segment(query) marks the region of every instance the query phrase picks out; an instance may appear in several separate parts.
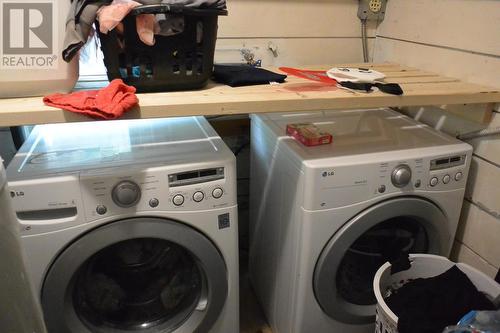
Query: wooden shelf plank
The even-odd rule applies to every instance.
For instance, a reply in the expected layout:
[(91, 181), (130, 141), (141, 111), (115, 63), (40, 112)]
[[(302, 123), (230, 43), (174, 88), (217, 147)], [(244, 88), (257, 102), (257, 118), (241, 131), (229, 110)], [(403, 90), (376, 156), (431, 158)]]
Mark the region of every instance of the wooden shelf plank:
[[(203, 90), (147, 94), (138, 94), (140, 106), (124, 115), (124, 119), (165, 117), (199, 115), (223, 115), (268, 112), (366, 108), (457, 104), (500, 103), (500, 93), (498, 89), (462, 82), (457, 79), (442, 77), (437, 74), (395, 64), (386, 64), (343, 64), (339, 66), (366, 67), (387, 73), (386, 82), (399, 83), (405, 92), (403, 96), (394, 96), (380, 92), (366, 93), (354, 92), (290, 76), (285, 84), (262, 85), (236, 88), (210, 83)], [(93, 120), (83, 116), (43, 105), (42, 97), (26, 98), (0, 99), (0, 126), (11, 126), (46, 123), (54, 123)], [(333, 66), (309, 66), (313, 69), (326, 69)], [(82, 87), (91, 87), (87, 81)]]

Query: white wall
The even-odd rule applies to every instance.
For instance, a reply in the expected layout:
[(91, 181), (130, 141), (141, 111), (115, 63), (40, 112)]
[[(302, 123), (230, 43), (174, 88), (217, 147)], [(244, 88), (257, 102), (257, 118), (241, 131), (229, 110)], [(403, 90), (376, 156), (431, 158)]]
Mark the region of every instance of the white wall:
[[(329, 63), (362, 62), (362, 51), (360, 22), (357, 16), (358, 0), (228, 0), (229, 16), (220, 18), (216, 55), (216, 62), (238, 62), (242, 60), (240, 49), (247, 48), (254, 52), (257, 60), (262, 60), (264, 66), (279, 66), (283, 65), (292, 66)], [(368, 28), (368, 35), (372, 47), (375, 34), (375, 24), (370, 24)], [(271, 42), (278, 48), (276, 58), (268, 47)]]
[[(418, 1), (396, 0), (389, 0), (385, 20), (378, 29), (373, 60), (377, 62), (384, 61), (392, 61), (472, 82), (491, 86), (500, 87), (500, 0), (422, 0)], [(500, 135), (469, 141), (475, 147), (467, 191), (452, 257), (476, 267), (491, 276), (495, 275), (500, 266)], [(421, 120), (451, 134), (470, 131), (484, 127), (477, 123), (467, 121), (466, 118), (480, 118), (474, 114), (483, 112), (483, 107), (466, 106), (462, 112), (452, 113), (431, 108), (413, 108), (406, 111)], [(500, 127), (500, 115), (497, 107), (490, 124), (485, 126)]]

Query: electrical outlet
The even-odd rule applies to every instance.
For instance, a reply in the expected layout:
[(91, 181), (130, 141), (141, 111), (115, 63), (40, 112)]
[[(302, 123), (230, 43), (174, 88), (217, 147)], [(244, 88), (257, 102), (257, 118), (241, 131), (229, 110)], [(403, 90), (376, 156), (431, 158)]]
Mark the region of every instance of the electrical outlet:
[(374, 20), (381, 21), (384, 19), (387, 2), (387, 0), (359, 0), (358, 17), (362, 20)]

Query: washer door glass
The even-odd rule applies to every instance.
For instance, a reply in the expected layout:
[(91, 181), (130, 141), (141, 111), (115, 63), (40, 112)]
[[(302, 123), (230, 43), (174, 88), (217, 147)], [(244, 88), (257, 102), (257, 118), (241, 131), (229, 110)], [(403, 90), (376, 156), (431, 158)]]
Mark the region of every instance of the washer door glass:
[(228, 292), (227, 270), (221, 254), (209, 239), (194, 229), (179, 222), (157, 218), (135, 218), (110, 223), (85, 234), (70, 245), (58, 256), (48, 271), (42, 289), (42, 304), (47, 325), (50, 332), (112, 333), (195, 332), (208, 332), (217, 320), (224, 306)]
[(142, 238), (123, 241), (101, 250), (88, 259), (75, 276), (76, 280), (73, 295), (74, 308), (81, 320), (95, 327), (111, 327), (126, 330), (140, 329), (156, 326), (171, 320), (173, 325), (182, 321), (195, 309), (202, 293), (202, 282), (203, 278), (195, 259), (187, 250), (172, 242), (160, 239), (150, 238)]
[(451, 236), (449, 235), (447, 218), (437, 206), (426, 200), (413, 197), (388, 200), (375, 205), (367, 209), (349, 221), (332, 237), (323, 250), (316, 265), (314, 276), (314, 292), (317, 300), (324, 312), (336, 320), (350, 324), (366, 324), (374, 322), (376, 300), (373, 291), (373, 279), (376, 272), (386, 261), (396, 259), (403, 253), (426, 253), (446, 255), (451, 243)]

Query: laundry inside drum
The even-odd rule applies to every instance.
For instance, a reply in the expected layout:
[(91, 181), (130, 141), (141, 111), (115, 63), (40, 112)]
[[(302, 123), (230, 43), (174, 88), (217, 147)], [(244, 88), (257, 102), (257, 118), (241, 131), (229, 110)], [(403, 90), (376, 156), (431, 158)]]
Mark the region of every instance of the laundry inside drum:
[(80, 268), (75, 279), (73, 298), (75, 312), (89, 328), (112, 328), (122, 330), (139, 330), (158, 326), (174, 328), (180, 326), (196, 308), (200, 300), (204, 277), (191, 253), (177, 244), (165, 240), (152, 238), (142, 238), (123, 241), (101, 250), (94, 255)]
[(342, 260), (337, 273), (335, 283), (340, 296), (347, 302), (358, 305), (371, 305), (376, 304), (376, 299), (374, 294), (372, 285), (375, 274), (380, 267), (390, 258), (396, 257), (401, 253), (427, 253), (429, 248), (429, 243), (427, 234), (421, 223), (417, 220), (410, 217), (397, 217), (386, 221), (375, 226), (370, 229), (362, 235), (350, 246)]

